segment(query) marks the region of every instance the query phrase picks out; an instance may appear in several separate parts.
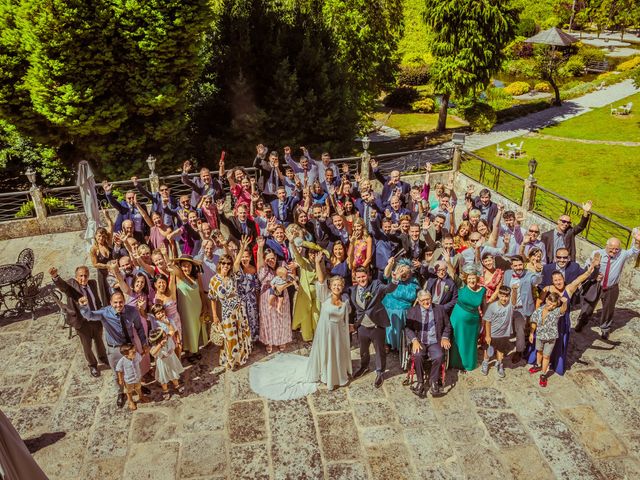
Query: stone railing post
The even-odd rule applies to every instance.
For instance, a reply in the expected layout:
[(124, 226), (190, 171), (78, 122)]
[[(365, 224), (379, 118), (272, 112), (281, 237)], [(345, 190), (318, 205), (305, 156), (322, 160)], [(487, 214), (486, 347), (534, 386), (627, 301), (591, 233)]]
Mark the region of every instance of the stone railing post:
[(152, 193), (157, 193), (159, 190), (160, 183), (159, 176), (154, 172), (152, 172), (149, 177), (150, 187)]
[(522, 202), (522, 206), (525, 211), (532, 211), (534, 208), (535, 198), (535, 194), (537, 182), (535, 178), (531, 177), (524, 180), (524, 189)]
[(371, 156), (366, 149), (361, 156), (360, 175), (361, 181), (369, 181), (370, 164)]
[(460, 171), (461, 160), (462, 150), (462, 146), (460, 145), (455, 145), (454, 148), (453, 156), (452, 161), (452, 170), (455, 174), (456, 173)]
[(46, 221), (47, 215), (46, 207), (44, 203), (44, 197), (42, 191), (38, 186), (32, 185), (29, 191), (31, 197), (34, 205), (34, 209), (36, 216), (37, 220), (42, 221)]

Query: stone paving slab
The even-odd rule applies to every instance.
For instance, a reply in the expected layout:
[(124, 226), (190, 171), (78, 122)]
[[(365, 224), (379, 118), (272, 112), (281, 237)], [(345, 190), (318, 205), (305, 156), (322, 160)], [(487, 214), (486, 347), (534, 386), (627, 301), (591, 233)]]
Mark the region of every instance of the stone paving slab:
[[(371, 373), (345, 387), (329, 392), (323, 387), (307, 398), (286, 402), (274, 402), (256, 396), (248, 386), (248, 366), (229, 373), (217, 368), (218, 348), (206, 346), (201, 364), (186, 366), (187, 393), (163, 402), (158, 385), (151, 384), (153, 403), (142, 405), (134, 412), (117, 408), (111, 374), (107, 368), (97, 380), (89, 375), (76, 337), (69, 340), (54, 314), (40, 316), (37, 320), (0, 321), (0, 406), (32, 449), (34, 457), (52, 480), (180, 479), (325, 480), (521, 478), (640, 479), (640, 329), (639, 300), (622, 296), (618, 306), (627, 309), (610, 337), (613, 342), (603, 343), (592, 329), (571, 336), (572, 367), (563, 377), (551, 375), (548, 388), (543, 390), (522, 365), (514, 368), (507, 362), (506, 378), (500, 380), (492, 370), (486, 378), (478, 370), (468, 374), (448, 372), (445, 397), (420, 399), (401, 384), (405, 376), (399, 369), (397, 358), (389, 357), (385, 384), (379, 389), (372, 387), (375, 375)], [(299, 337), (289, 350), (309, 354)], [(264, 360), (264, 350), (258, 346), (251, 362)], [(73, 265), (73, 259), (65, 258), (59, 265)], [(355, 346), (351, 354), (356, 361), (360, 354)], [(0, 242), (0, 254), (6, 253), (6, 243)], [(48, 267), (36, 262), (36, 272)], [(69, 245), (77, 240), (69, 233)]]

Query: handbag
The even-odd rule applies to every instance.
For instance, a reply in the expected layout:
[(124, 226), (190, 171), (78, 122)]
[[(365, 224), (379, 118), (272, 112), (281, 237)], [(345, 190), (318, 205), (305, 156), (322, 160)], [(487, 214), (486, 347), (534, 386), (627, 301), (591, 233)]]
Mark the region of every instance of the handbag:
[(217, 346), (222, 346), (224, 342), (224, 335), (221, 323), (213, 323), (211, 327), (210, 339), (213, 344)]

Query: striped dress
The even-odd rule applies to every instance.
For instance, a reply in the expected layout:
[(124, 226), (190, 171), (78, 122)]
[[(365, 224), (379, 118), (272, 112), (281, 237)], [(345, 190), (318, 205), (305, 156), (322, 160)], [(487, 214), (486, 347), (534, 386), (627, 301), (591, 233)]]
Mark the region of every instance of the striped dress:
[(258, 272), (258, 279), (261, 284), (261, 291), (259, 303), (260, 320), (259, 337), (261, 342), (266, 345), (284, 345), (292, 341), (291, 318), (289, 296), (286, 289), (283, 293), (283, 308), (281, 313), (269, 305), (269, 296), (270, 282), (275, 277), (275, 272), (267, 266), (263, 266)]

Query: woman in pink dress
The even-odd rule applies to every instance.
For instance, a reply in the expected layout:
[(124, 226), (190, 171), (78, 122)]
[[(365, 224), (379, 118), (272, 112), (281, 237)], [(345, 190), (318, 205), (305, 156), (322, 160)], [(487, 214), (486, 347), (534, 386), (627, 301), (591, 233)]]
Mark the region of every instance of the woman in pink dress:
[(274, 346), (283, 347), (292, 341), (291, 316), (289, 298), (287, 290), (283, 291), (282, 311), (280, 312), (269, 305), (269, 296), (268, 292), (271, 287), (270, 282), (274, 278), (277, 262), (275, 253), (269, 249), (264, 249), (265, 241), (264, 237), (258, 237), (257, 242), (258, 247), (257, 254), (258, 279), (261, 284), (259, 303), (260, 320), (259, 333), (260, 342), (266, 346), (267, 353), (271, 353)]
[(168, 250), (173, 242), (171, 242), (168, 238), (172, 231), (171, 227), (163, 223), (163, 218), (158, 212), (152, 212), (150, 217), (147, 213), (146, 209), (138, 204), (136, 205), (144, 220), (150, 228), (149, 242), (153, 249), (159, 249), (163, 246)]

